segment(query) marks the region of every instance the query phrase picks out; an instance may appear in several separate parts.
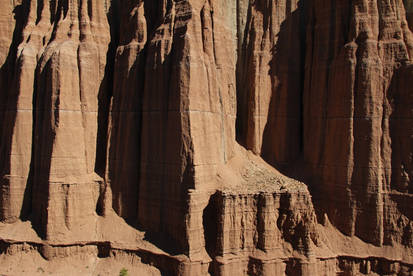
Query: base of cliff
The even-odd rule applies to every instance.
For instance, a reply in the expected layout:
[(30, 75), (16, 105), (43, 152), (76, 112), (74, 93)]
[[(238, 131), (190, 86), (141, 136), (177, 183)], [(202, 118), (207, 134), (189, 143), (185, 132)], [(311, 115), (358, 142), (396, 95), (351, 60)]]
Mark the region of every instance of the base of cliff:
[(311, 195), (306, 185), (299, 181), (286, 177), (255, 155), (240, 148), (237, 155), (224, 166), (218, 169), (215, 180), (220, 188), (196, 192), (195, 203), (205, 202), (200, 212), (194, 212), (189, 215), (197, 218), (193, 221), (202, 221), (202, 229), (199, 234), (204, 240), (201, 249), (185, 253), (172, 251), (167, 244), (159, 242), (151, 235), (132, 226), (111, 210), (104, 216), (95, 215), (84, 225), (77, 225), (73, 230), (69, 229), (61, 235), (54, 235), (52, 239), (41, 239), (34, 229), (30, 221), (19, 221), (9, 224), (0, 222), (0, 275), (118, 275), (122, 269), (128, 270), (129, 275), (287, 275), (413, 275), (413, 252), (411, 248), (395, 245), (378, 247), (363, 241), (356, 237), (350, 237), (343, 234), (330, 223), (328, 217), (317, 218)]

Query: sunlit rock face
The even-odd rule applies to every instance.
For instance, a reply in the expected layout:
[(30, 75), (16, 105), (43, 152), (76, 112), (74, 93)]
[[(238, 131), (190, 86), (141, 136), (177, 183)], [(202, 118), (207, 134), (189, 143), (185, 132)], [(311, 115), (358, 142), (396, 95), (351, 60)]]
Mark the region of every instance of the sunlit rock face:
[[(283, 0), (0, 0), (0, 274), (14, 274), (47, 272), (68, 275), (94, 273), (117, 275), (123, 267), (137, 275), (409, 275), (413, 272), (413, 85), (413, 0), (359, 0), (355, 1)], [(20, 266), (13, 265), (18, 258), (38, 261), (42, 266), (34, 266), (29, 260)]]

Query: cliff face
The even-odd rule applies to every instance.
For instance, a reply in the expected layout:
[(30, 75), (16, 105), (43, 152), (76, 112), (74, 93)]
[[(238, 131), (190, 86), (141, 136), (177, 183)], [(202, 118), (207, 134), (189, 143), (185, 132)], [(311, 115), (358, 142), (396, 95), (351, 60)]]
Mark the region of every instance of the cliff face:
[(342, 275), (375, 274), (408, 275), (413, 272), (413, 159), (413, 106), (411, 82), (413, 75), (413, 2), (405, 0), (345, 1), (253, 0), (49, 0), (0, 0), (0, 155), (0, 258), (4, 272), (22, 273), (12, 264), (17, 256), (39, 258), (47, 270), (54, 273), (62, 260), (70, 260), (93, 269), (84, 273), (117, 273), (120, 265), (129, 267), (134, 273), (188, 275)]

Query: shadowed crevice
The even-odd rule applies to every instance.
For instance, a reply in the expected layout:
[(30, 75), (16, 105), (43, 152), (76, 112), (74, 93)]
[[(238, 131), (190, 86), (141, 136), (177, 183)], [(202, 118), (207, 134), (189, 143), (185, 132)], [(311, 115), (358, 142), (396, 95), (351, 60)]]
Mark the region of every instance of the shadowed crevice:
[(8, 178), (11, 172), (11, 160), (12, 146), (17, 114), (17, 105), (19, 97), (18, 90), (19, 84), (16, 76), (20, 76), (20, 65), (21, 61), (17, 57), (17, 51), (18, 47), (23, 40), (23, 30), (27, 24), (30, 7), (30, 1), (26, 0), (14, 8), (13, 12), (16, 22), (13, 34), (12, 40), (6, 60), (0, 70), (0, 84), (2, 88), (0, 92), (0, 119), (1, 123), (0, 134), (0, 153), (2, 157), (0, 164), (0, 221), (13, 219), (9, 211), (11, 207), (11, 202), (9, 202), (10, 190), (10, 178)]
[[(113, 1), (107, 13), (107, 18), (110, 29), (110, 40), (106, 57), (106, 63), (103, 80), (100, 85), (98, 95), (98, 122), (96, 148), (95, 166), (94, 171), (104, 180), (107, 169), (107, 155), (108, 139), (110, 108), (111, 97), (113, 96), (113, 85), (115, 69), (114, 68), (116, 52), (119, 42), (119, 32), (120, 28), (119, 15), (119, 8), (118, 1)], [(102, 216), (106, 214), (107, 202), (107, 184), (105, 180), (100, 185), (99, 195), (96, 207), (96, 213)], [(90, 3), (87, 7), (91, 8)]]

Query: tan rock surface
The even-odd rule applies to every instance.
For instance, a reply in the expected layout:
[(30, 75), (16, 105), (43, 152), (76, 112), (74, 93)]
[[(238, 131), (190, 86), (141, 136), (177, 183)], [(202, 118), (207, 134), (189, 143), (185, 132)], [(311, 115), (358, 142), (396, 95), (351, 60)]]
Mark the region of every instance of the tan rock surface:
[(340, 1), (268, 0), (0, 0), (0, 274), (115, 275), (124, 267), (133, 275), (411, 275), (413, 271), (413, 126), (413, 91), (411, 85), (413, 78), (413, 2), (409, 0)]

